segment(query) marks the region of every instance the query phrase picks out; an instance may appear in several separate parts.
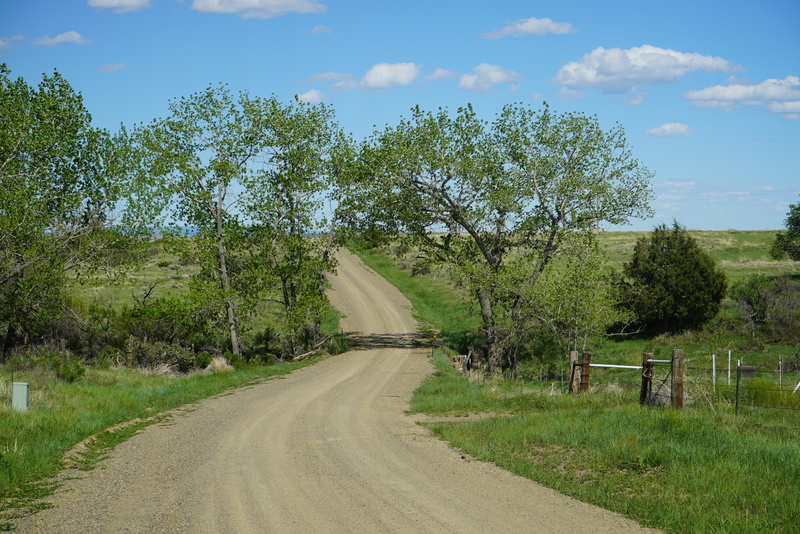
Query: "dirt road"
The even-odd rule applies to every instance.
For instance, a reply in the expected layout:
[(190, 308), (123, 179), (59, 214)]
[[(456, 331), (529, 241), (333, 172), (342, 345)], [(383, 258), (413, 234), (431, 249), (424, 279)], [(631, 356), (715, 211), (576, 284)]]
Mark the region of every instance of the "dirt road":
[(638, 525), (612, 513), (576, 501), (488, 464), (466, 460), (415, 423), (415, 416), (404, 415), (412, 392), (432, 369), (425, 350), (413, 347), (415, 326), (406, 300), (391, 286), (348, 253), (342, 253), (340, 275), (334, 278), (331, 299), (346, 315), (344, 329), (361, 333), (357, 349), (277, 379), (201, 402), (163, 424), (155, 425), (117, 447), (103, 467), (69, 482), (52, 499), (56, 507), (17, 522), (18, 532), (69, 533), (167, 532), (210, 533), (503, 532), (645, 532)]

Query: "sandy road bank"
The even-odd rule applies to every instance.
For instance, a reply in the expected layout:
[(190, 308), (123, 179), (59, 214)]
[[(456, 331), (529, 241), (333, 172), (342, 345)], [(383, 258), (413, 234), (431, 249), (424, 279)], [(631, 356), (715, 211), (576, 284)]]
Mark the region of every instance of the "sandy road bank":
[(18, 522), (19, 532), (75, 533), (158, 532), (210, 533), (317, 532), (451, 532), (455, 533), (520, 532), (625, 532), (644, 531), (634, 523), (609, 512), (575, 501), (488, 464), (463, 460), (459, 454), (433, 438), (404, 413), (413, 390), (431, 370), (426, 350), (413, 348), (415, 325), (403, 296), (349, 253), (342, 253), (340, 275), (333, 279), (332, 302), (346, 314), (344, 329), (360, 333), (360, 346), (346, 354), (331, 358), (279, 380), (273, 380), (200, 403), (174, 417), (171, 422), (153, 426), (117, 448), (105, 466), (69, 483), (52, 499), (56, 507)]

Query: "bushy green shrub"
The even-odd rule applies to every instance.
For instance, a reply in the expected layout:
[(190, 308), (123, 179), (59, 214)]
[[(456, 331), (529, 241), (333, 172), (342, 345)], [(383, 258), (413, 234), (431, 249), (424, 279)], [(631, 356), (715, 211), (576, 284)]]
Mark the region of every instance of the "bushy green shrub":
[(618, 282), (620, 306), (634, 314), (637, 326), (648, 334), (679, 333), (686, 330), (698, 328), (717, 315), (720, 303), (726, 294), (727, 278), (707, 252), (703, 250), (685, 228), (674, 222), (672, 229), (663, 224), (655, 228), (650, 237), (643, 237), (637, 241), (631, 261), (624, 264), (623, 272)]
[(195, 355), (195, 359), (194, 363), (195, 367), (200, 369), (204, 369), (212, 362), (213, 356), (209, 353), (204, 351), (199, 353)]
[(731, 290), (731, 298), (737, 301), (742, 314), (742, 319), (749, 328), (749, 332), (753, 338), (760, 337), (773, 342), (800, 342), (800, 282), (787, 275), (776, 277), (770, 277), (763, 275), (754, 275), (735, 284)]
[(63, 381), (71, 383), (79, 381), (86, 373), (86, 369), (80, 362), (73, 360), (67, 360), (56, 365), (53, 370), (57, 378)]
[(176, 367), (177, 370), (185, 373), (195, 367), (195, 355), (191, 349), (180, 345), (161, 342), (144, 343), (134, 339), (131, 343), (130, 349), (132, 354), (133, 363), (141, 367), (153, 367), (164, 364)]
[(40, 366), (52, 372), (58, 379), (70, 383), (78, 382), (86, 373), (86, 369), (78, 359), (78, 358), (68, 352), (59, 352), (47, 347), (43, 347), (38, 354), (34, 356), (34, 360), (38, 361)]

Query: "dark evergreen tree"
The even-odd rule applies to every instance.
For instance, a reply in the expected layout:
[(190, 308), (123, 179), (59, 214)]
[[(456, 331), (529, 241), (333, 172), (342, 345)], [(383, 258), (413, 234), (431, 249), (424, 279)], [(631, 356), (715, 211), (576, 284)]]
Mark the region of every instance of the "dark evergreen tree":
[(632, 260), (624, 265), (622, 278), (620, 282), (620, 305), (634, 314), (636, 325), (643, 331), (650, 334), (675, 333), (700, 327), (716, 315), (727, 288), (726, 275), (716, 267), (716, 262), (697, 243), (685, 228), (674, 222), (671, 228), (664, 224), (656, 227), (650, 237), (643, 237), (636, 243)]

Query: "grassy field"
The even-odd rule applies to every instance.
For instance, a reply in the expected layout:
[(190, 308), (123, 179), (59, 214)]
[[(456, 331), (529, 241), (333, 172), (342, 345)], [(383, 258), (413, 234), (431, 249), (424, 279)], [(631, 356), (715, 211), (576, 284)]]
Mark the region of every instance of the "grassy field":
[(547, 388), (512, 382), (478, 385), (468, 382), (441, 353), (437, 353), (437, 372), (416, 392), (411, 411), (440, 414), (494, 413), (494, 417), (427, 424), (436, 435), (467, 454), (495, 464), (581, 500), (624, 514), (648, 526), (678, 533), (701, 532), (752, 533), (775, 532), (796, 532), (800, 513), (800, 444), (800, 417), (783, 413), (765, 420), (765, 413), (753, 413), (736, 417), (729, 413), (715, 415), (703, 409), (640, 408), (636, 391), (611, 390), (582, 395), (564, 395)]
[[(717, 261), (718, 265), (726, 274), (731, 283), (753, 274), (764, 274), (772, 276), (783, 274), (800, 275), (800, 262), (771, 260), (769, 252), (775, 237), (775, 231), (743, 231), (729, 230), (727, 231), (689, 231), (701, 247), (705, 250)], [(600, 240), (607, 248), (609, 266), (621, 271), (623, 263), (630, 260), (636, 241), (642, 237), (648, 236), (651, 232), (604, 232), (600, 234)]]
[[(427, 425), (435, 434), (469, 455), (491, 462), (584, 501), (622, 513), (646, 525), (672, 532), (797, 532), (800, 519), (800, 397), (789, 393), (800, 373), (781, 375), (788, 385), (778, 392), (774, 373), (779, 357), (785, 362), (798, 358), (798, 347), (769, 345), (762, 350), (735, 352), (732, 357), (760, 367), (763, 377), (742, 387), (744, 402), (736, 416), (734, 385), (727, 386), (727, 354), (718, 352), (716, 384), (711, 382), (711, 355), (725, 341), (711, 333), (705, 336), (687, 335), (602, 343), (592, 361), (640, 365), (643, 350), (654, 351), (657, 359), (668, 358), (673, 348), (680, 347), (685, 352), (687, 403), (683, 410), (638, 404), (641, 370), (597, 370), (588, 395), (567, 395), (565, 380), (470, 380), (451, 366), (452, 353), (435, 350), (436, 372), (415, 392), (411, 411), (464, 417), (460, 422), (440, 422)], [(399, 269), (396, 261), (377, 251), (361, 251), (363, 260), (408, 295), (426, 329), (439, 328), (448, 343), (476, 324), (473, 310), (459, 301), (443, 277), (411, 276), (408, 270)], [(797, 274), (800, 262), (771, 262), (768, 252), (774, 234), (770, 232), (692, 232), (733, 281), (752, 274)], [(619, 269), (629, 258), (637, 238), (646, 233), (618, 232), (603, 234), (613, 264)], [(768, 409), (752, 405), (771, 404), (780, 408)], [(491, 414), (473, 420), (470, 414)], [(566, 376), (567, 365), (564, 361), (562, 377)]]
[(74, 296), (86, 302), (95, 300), (103, 304), (109, 304), (117, 309), (125, 305), (134, 305), (134, 297), (140, 297), (152, 284), (153, 288), (152, 297), (177, 296), (185, 294), (188, 290), (189, 279), (198, 271), (197, 266), (181, 264), (177, 257), (163, 251), (160, 243), (153, 243), (149, 256), (143, 265), (113, 280), (102, 275), (83, 277), (75, 280), (72, 287)]

